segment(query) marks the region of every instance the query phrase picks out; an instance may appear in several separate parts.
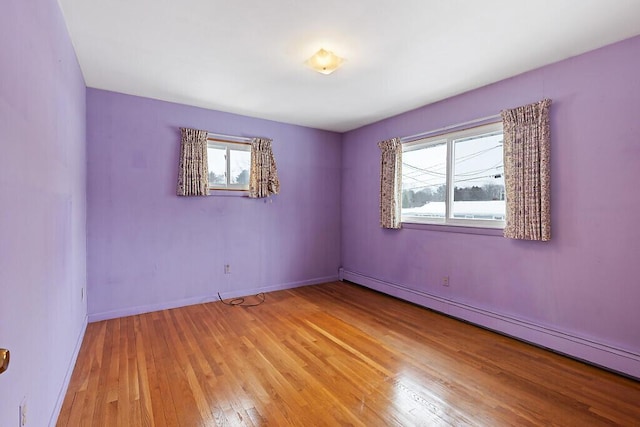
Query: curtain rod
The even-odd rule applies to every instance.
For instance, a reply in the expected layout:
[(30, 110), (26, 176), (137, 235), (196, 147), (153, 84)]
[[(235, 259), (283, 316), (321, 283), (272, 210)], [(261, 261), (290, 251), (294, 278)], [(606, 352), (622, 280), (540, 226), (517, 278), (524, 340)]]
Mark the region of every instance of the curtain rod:
[(220, 134), (209, 132), (208, 133), (207, 138), (215, 139), (234, 142), (235, 141), (246, 143), (250, 143), (251, 142), (253, 138), (228, 135)]
[(484, 122), (489, 123), (502, 117), (499, 113), (495, 115), (489, 116), (476, 119), (464, 122), (446, 126), (441, 128), (421, 133), (400, 138), (400, 142), (403, 143), (410, 142), (425, 138), (429, 136), (433, 136), (454, 129), (463, 127), (474, 124), (480, 124)]

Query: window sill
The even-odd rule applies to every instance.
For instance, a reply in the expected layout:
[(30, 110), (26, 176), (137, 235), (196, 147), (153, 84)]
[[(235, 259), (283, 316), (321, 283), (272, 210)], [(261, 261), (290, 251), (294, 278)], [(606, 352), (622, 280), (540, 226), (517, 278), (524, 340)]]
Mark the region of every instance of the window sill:
[(479, 227), (445, 224), (434, 224), (418, 223), (402, 222), (402, 228), (407, 229), (411, 229), (431, 231), (446, 232), (492, 236), (503, 237), (503, 228), (497, 228)]
[(249, 195), (249, 191), (247, 190), (226, 190), (214, 189), (210, 189), (210, 193), (209, 196), (233, 197), (248, 197)]

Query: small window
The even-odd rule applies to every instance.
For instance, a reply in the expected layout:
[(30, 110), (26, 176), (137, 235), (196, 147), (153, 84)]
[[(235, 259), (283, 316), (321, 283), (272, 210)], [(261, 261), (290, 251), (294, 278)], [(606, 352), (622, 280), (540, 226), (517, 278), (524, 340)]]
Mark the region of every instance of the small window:
[(402, 209), (402, 221), (410, 223), (428, 223), (480, 227), (503, 228), (505, 216), (505, 198), (502, 143), (503, 139), (502, 124), (496, 123), (411, 142), (403, 144)]
[(208, 177), (210, 190), (241, 190), (245, 191), (249, 189), (249, 179), (251, 160), (251, 144), (235, 142), (209, 139), (208, 144)]

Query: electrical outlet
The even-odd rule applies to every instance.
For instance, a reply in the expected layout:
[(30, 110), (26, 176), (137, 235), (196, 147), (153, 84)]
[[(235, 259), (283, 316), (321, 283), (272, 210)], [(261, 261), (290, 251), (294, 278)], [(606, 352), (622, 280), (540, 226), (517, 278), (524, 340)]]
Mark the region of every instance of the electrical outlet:
[(20, 404), (19, 409), (19, 427), (23, 427), (27, 425), (27, 401), (25, 396)]
[(230, 264), (225, 264), (224, 267), (224, 274), (231, 274)]
[(448, 287), (450, 285), (449, 276), (443, 276), (442, 281), (442, 286), (444, 286)]

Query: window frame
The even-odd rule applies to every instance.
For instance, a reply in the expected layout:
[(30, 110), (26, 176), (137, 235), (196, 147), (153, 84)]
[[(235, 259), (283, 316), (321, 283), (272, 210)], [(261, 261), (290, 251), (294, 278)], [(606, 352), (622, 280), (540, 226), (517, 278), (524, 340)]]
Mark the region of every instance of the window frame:
[[(225, 148), (225, 168), (226, 184), (213, 184), (208, 180), (208, 186), (210, 191), (224, 191), (245, 192), (249, 192), (249, 181), (245, 184), (235, 184), (231, 183), (231, 174), (230, 151), (246, 151), (251, 153), (252, 147), (251, 143), (242, 141), (235, 141), (230, 139), (226, 139), (211, 137), (207, 137), (207, 151), (210, 148)], [(251, 162), (249, 165), (249, 176), (251, 173)]]
[(505, 219), (500, 220), (494, 219), (469, 219), (452, 217), (455, 186), (454, 176), (455, 172), (455, 145), (456, 141), (499, 132), (504, 134), (502, 120), (471, 127), (449, 131), (407, 142), (402, 144), (403, 154), (408, 151), (412, 151), (442, 144), (446, 144), (446, 162), (445, 183), (446, 187), (445, 202), (445, 214), (444, 218), (409, 216), (401, 213), (401, 223), (406, 224), (417, 224), (452, 227), (465, 227), (491, 229), (505, 229)]

